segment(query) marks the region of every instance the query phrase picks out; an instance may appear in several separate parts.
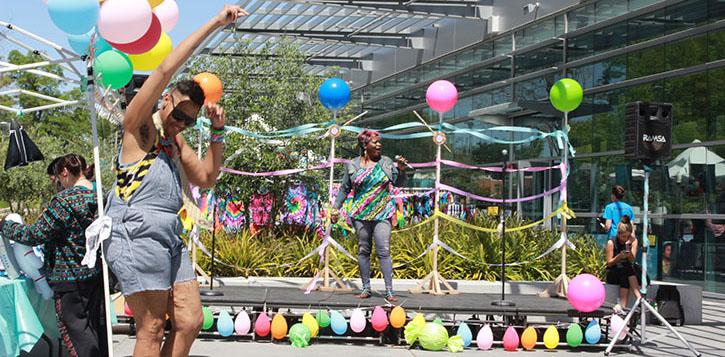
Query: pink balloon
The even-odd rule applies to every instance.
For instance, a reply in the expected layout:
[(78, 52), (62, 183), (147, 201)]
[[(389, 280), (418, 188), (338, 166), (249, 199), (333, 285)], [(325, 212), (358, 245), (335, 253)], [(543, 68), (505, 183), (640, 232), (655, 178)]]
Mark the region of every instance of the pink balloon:
[(503, 337), (503, 346), (506, 351), (516, 351), (519, 345), (519, 340), (520, 342), (519, 336), (517, 332), (513, 327), (514, 326), (509, 326), (506, 331)]
[(179, 9), (177, 4), (175, 0), (165, 0), (153, 9), (154, 13), (158, 16), (162, 26), (163, 32), (167, 33), (171, 31), (176, 25), (178, 21), (179, 17)]
[(604, 286), (598, 278), (590, 274), (580, 274), (570, 281), (568, 287), (567, 298), (570, 303), (577, 311), (586, 313), (594, 311), (601, 307), (605, 300), (606, 295)]
[(388, 319), (386, 314), (382, 307), (376, 306), (371, 317), (371, 323), (374, 330), (378, 332), (382, 332), (387, 328), (388, 324)]
[(357, 308), (352, 312), (350, 319), (350, 324), (351, 330), (357, 333), (362, 332), (365, 328), (366, 324), (366, 320), (364, 314), (361, 309)]
[(441, 113), (446, 113), (454, 107), (458, 99), (458, 93), (456, 87), (451, 82), (444, 80), (438, 80), (431, 84), (426, 91), (426, 100), (430, 108), (435, 111)]
[(251, 322), (249, 317), (246, 311), (242, 310), (237, 316), (234, 324), (235, 332), (239, 335), (244, 335), (248, 334), (251, 326)]
[(158, 42), (161, 36), (161, 23), (156, 15), (152, 14), (152, 22), (146, 34), (137, 40), (128, 44), (109, 42), (111, 46), (127, 54), (142, 54), (152, 49)]
[(493, 342), (493, 336), (492, 331), (489, 324), (485, 324), (479, 331), (476, 338), (477, 347), (482, 350), (488, 350), (492, 348)]
[(129, 306), (127, 302), (124, 302), (124, 313), (126, 316), (133, 317), (133, 313)]
[(257, 318), (255, 322), (255, 332), (258, 336), (263, 337), (267, 336), (269, 334), (271, 325), (270, 320), (266, 313), (262, 312)]
[(100, 33), (103, 38), (110, 42), (119, 43), (131, 43), (141, 38), (148, 30), (152, 22), (152, 10), (150, 4), (145, 0), (106, 0), (101, 8), (98, 23), (98, 28)]

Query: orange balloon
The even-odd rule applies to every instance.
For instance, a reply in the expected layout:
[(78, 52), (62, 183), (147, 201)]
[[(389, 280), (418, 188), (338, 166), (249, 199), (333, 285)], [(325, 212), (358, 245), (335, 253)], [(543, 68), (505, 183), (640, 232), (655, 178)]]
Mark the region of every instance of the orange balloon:
[(527, 350), (533, 350), (536, 344), (538, 336), (537, 337), (537, 332), (532, 326), (528, 326), (523, 332), (521, 336), (520, 342), (522, 347)]
[(194, 76), (194, 80), (200, 85), (204, 92), (205, 96), (205, 103), (209, 103), (213, 104), (217, 102), (222, 96), (223, 92), (223, 88), (221, 80), (215, 75), (207, 72), (203, 72)]
[(404, 326), (406, 321), (406, 315), (404, 310), (401, 306), (397, 306), (392, 309), (392, 310), (389, 318), (391, 326), (395, 328), (400, 328)]
[(283, 315), (278, 313), (273, 317), (271, 325), (271, 331), (273, 339), (281, 340), (285, 338), (287, 334), (288, 328), (286, 321)]

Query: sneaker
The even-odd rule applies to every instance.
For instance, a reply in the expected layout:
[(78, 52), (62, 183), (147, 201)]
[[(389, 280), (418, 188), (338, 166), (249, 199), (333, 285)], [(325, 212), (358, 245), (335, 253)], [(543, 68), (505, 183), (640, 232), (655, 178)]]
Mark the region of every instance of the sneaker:
[(623, 308), (620, 304), (616, 304), (613, 308), (614, 315), (615, 314), (622, 314), (624, 313), (624, 309)]
[(384, 297), (385, 300), (392, 303), (393, 302), (397, 302), (397, 298), (395, 297), (394, 292), (392, 289), (387, 289), (385, 294)]
[(362, 299), (366, 299), (371, 297), (371, 292), (369, 288), (365, 287), (364, 287), (361, 292), (360, 294), (356, 295), (358, 298)]

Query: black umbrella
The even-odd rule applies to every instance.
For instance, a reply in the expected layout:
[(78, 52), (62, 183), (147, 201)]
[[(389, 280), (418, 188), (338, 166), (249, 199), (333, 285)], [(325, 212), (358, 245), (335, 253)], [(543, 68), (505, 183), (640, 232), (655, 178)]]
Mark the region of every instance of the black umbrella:
[(35, 144), (29, 137), (20, 124), (15, 120), (10, 121), (10, 141), (5, 163), (4, 168), (6, 170), (18, 166), (25, 166), (34, 161), (39, 161), (44, 159), (43, 155)]

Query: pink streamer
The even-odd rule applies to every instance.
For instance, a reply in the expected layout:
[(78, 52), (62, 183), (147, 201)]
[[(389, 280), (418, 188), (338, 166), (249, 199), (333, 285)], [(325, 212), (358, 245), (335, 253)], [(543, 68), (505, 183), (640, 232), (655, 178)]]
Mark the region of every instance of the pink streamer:
[(567, 164), (566, 162), (562, 162), (559, 166), (560, 166), (560, 170), (562, 179), (561, 188), (560, 201), (562, 201), (566, 202), (567, 200)]
[[(498, 203), (502, 203), (503, 199), (499, 199), (481, 196), (476, 195), (456, 188), (445, 184), (439, 184), (439, 189), (447, 191), (473, 199), (481, 201)], [(561, 184), (561, 185), (555, 188), (536, 195), (519, 198), (506, 199), (506, 202), (512, 202), (510, 203), (520, 202), (524, 202), (533, 200), (550, 195), (561, 190), (566, 184), (565, 179)]]

